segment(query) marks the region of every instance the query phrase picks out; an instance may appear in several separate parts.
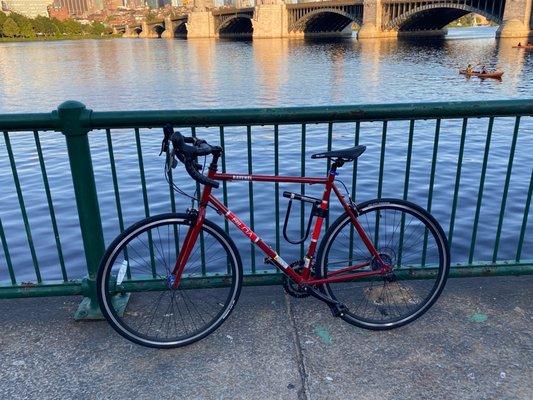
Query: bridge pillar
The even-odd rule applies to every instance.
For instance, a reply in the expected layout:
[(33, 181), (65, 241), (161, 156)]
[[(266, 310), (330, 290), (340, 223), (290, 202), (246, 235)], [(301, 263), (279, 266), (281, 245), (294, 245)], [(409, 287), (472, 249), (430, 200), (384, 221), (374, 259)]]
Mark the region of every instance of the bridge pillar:
[(254, 16), (252, 20), (253, 32), (253, 38), (280, 38), (289, 36), (288, 29), (288, 13), (287, 8), (284, 2), (280, 0), (263, 0), (255, 7)]
[(174, 27), (172, 19), (169, 17), (165, 17), (164, 22), (165, 30), (161, 35), (162, 38), (174, 38)]
[(128, 26), (130, 25), (126, 25), (125, 27), (125, 31), (123, 35), (121, 35), (125, 38), (129, 38), (137, 36), (135, 34), (134, 36), (132, 29)]
[(532, 4), (533, 0), (507, 0), (505, 6), (503, 17), (503, 22), (497, 32), (497, 37), (506, 38), (517, 38), (526, 37), (533, 33), (531, 25)]
[(363, 5), (363, 23), (357, 35), (358, 39), (373, 38), (381, 37), (386, 36), (396, 36), (398, 32), (383, 32), (381, 27), (382, 25), (382, 7), (381, 0), (364, 0)]
[(156, 38), (159, 36), (158, 35), (154, 33), (149, 25), (146, 21), (143, 21), (142, 24), (142, 31), (139, 36), (141, 38)]
[(188, 20), (186, 24), (187, 30), (187, 38), (207, 38), (216, 37), (215, 24), (215, 20), (213, 14), (209, 11), (193, 11), (188, 14)]

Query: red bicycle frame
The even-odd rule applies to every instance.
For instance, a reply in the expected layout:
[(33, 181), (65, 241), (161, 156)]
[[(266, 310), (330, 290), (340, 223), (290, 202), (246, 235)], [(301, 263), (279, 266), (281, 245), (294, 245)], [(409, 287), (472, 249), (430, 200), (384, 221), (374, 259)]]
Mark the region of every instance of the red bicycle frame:
[(295, 271), (266, 243), (250, 228), (231, 211), (218, 199), (212, 195), (212, 187), (205, 185), (199, 203), (197, 219), (187, 232), (182, 249), (176, 261), (173, 273), (175, 277), (173, 286), (177, 289), (183, 271), (199, 234), (204, 221), (207, 206), (210, 202), (224, 218), (230, 221), (264, 253), (275, 266), (281, 270), (299, 285), (318, 285), (326, 283), (343, 282), (386, 273), (392, 268), (385, 263), (362, 227), (352, 209), (334, 183), (337, 166), (335, 162), (326, 178), (259, 175), (216, 173), (216, 165), (211, 165), (207, 176), (212, 179), (220, 181), (247, 181), (288, 183), (321, 184), (325, 186), (320, 207), (325, 213), (328, 209), (331, 191), (335, 193), (373, 259), (377, 261), (381, 268), (368, 271), (352, 272), (370, 265), (370, 261), (346, 267), (330, 272), (328, 277), (317, 279), (311, 276), (311, 263), (314, 257), (324, 218), (323, 216), (317, 216), (311, 237), (311, 241), (304, 258), (304, 267), (301, 274)]

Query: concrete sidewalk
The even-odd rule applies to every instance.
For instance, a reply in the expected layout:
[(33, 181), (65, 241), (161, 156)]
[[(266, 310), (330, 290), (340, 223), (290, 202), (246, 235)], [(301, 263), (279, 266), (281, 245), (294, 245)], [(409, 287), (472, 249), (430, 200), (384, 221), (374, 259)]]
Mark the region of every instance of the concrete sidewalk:
[(293, 299), (285, 296), (281, 287), (245, 288), (233, 314), (213, 335), (186, 348), (171, 350), (154, 350), (134, 345), (121, 338), (104, 322), (74, 322), (72, 317), (80, 298), (57, 298), (0, 300), (0, 399), (286, 399), (533, 399), (532, 301), (533, 276), (450, 280), (440, 300), (426, 315), (412, 324), (393, 331), (373, 332), (359, 329), (332, 317), (328, 309), (314, 299)]

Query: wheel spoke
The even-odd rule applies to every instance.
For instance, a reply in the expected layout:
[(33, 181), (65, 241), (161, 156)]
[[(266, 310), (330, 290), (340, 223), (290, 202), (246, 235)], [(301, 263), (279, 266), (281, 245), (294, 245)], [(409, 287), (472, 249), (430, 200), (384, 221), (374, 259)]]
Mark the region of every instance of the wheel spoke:
[[(240, 290), (237, 285), (241, 267), (234, 262), (238, 258), (227, 244), (231, 239), (225, 237), (223, 231), (203, 225), (202, 234), (204, 238), (205, 264), (205, 273), (211, 276), (218, 276), (228, 282), (228, 286), (216, 286), (210, 289), (182, 286), (175, 289), (170, 284), (169, 278), (179, 251), (183, 237), (178, 237), (182, 224), (186, 230), (190, 225), (184, 223), (183, 218), (159, 216), (151, 218), (146, 222), (147, 228), (132, 227), (121, 233), (120, 248), (108, 253), (113, 254), (113, 259), (103, 263), (108, 266), (98, 287), (108, 287), (109, 291), (104, 294), (103, 301), (109, 304), (105, 308), (113, 311), (107, 317), (116, 330), (124, 336), (142, 344), (175, 347), (187, 344), (201, 335), (215, 330), (227, 316), (227, 310), (232, 308)], [(131, 281), (132, 285), (138, 285), (139, 291), (133, 286), (125, 312), (122, 316), (113, 308), (112, 301), (116, 288), (115, 282), (120, 280)], [(200, 239), (194, 245), (182, 276), (199, 276), (202, 265), (200, 254)], [(165, 284), (158, 287), (158, 291), (144, 291), (143, 280), (147, 279), (152, 285), (154, 273), (156, 279)], [(124, 265), (127, 265), (128, 277), (123, 277)], [(162, 221), (153, 224), (153, 220), (158, 218)], [(126, 249), (129, 253), (129, 257), (125, 257)], [(155, 266), (150, 262), (152, 256)], [(146, 238), (152, 238), (147, 243)]]
[[(420, 211), (401, 202), (388, 202), (386, 204), (360, 209), (358, 220), (369, 237), (373, 238), (381, 258), (394, 267), (390, 273), (374, 277), (364, 281), (355, 281), (350, 284), (345, 282), (324, 284), (325, 292), (348, 307), (348, 311), (343, 319), (357, 325), (371, 328), (380, 327), (392, 327), (409, 321), (425, 311), (444, 281), (441, 277), (448, 271), (449, 261), (443, 256), (448, 253), (442, 244), (445, 240), (439, 237), (441, 231), (433, 228), (433, 223)], [(317, 261), (321, 277), (328, 277), (328, 269), (332, 271), (360, 260), (370, 261), (370, 265), (365, 270), (381, 268), (378, 264), (372, 262), (372, 256), (367, 252), (363, 242), (357, 232), (350, 236), (350, 231), (354, 229), (348, 217), (344, 215), (331, 226), (326, 236), (328, 240)], [(422, 239), (428, 235), (427, 257), (433, 267), (438, 267), (440, 273), (418, 281), (408, 280), (408, 274), (402, 272), (402, 267), (417, 268), (421, 260), (422, 248)], [(402, 257), (401, 265), (398, 265), (398, 255), (401, 251)], [(354, 249), (361, 254), (352, 255)], [(403, 235), (398, 233), (402, 229)]]

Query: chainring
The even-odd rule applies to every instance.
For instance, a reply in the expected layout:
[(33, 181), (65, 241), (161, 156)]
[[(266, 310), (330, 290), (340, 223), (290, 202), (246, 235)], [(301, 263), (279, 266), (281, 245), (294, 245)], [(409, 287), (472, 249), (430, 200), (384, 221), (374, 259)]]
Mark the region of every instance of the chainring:
[[(289, 276), (283, 275), (283, 287), (286, 293), (293, 297), (298, 298), (304, 298), (310, 296), (310, 293), (303, 288), (302, 288), (288, 277)], [(304, 264), (303, 260), (297, 260), (289, 265), (294, 269), (295, 272), (300, 272), (303, 268)]]

